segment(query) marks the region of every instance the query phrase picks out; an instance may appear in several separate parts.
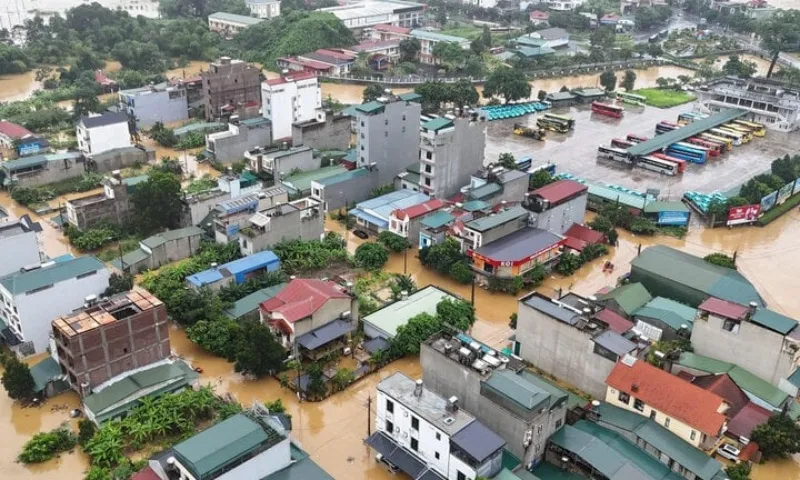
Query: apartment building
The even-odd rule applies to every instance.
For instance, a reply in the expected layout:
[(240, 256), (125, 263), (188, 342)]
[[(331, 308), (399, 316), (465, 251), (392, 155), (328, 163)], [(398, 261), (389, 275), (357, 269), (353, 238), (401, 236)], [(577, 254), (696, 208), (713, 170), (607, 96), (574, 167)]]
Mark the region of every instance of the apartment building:
[(38, 222), (33, 222), (27, 214), (17, 220), (0, 222), (0, 277), (18, 271), (24, 267), (37, 264), (42, 260), (43, 245), (39, 233), (43, 230)]
[(87, 301), (84, 308), (58, 318), (52, 322), (52, 344), (62, 370), (67, 376), (70, 387), (83, 396), (98, 387), (129, 372), (143, 368), (166, 359), (170, 356), (170, 347), (167, 312), (164, 304), (145, 290), (137, 289), (105, 299)]
[(321, 108), (321, 93), (316, 74), (308, 72), (299, 72), (297, 73), (283, 73), (280, 78), (266, 80), (261, 86), (262, 108), (262, 116), (269, 120), (272, 126), (272, 136), (274, 140), (292, 138), (292, 124), (317, 119), (317, 110)]
[(130, 136), (129, 125), (129, 116), (125, 113), (107, 113), (100, 115), (91, 115), (87, 117), (82, 117), (76, 124), (76, 137), (79, 149), (85, 157), (120, 148), (133, 146)]
[(261, 117), (238, 120), (228, 124), (228, 130), (220, 132), (206, 134), (206, 156), (220, 163), (232, 163), (242, 160), (246, 152), (256, 148), (269, 146), (273, 139), (270, 121)]
[(531, 212), (531, 223), (535, 226), (559, 234), (563, 234), (575, 224), (582, 224), (585, 215), (588, 197), (588, 187), (580, 183), (570, 180), (559, 180), (532, 191), (527, 195), (525, 205)]
[(258, 18), (267, 19), (277, 18), (280, 14), (280, 0), (246, 0), (246, 4), (250, 10), (251, 14), (252, 15)]
[(22, 357), (44, 352), (49, 345), (51, 322), (56, 318), (82, 306), (86, 300), (96, 298), (106, 290), (110, 274), (105, 265), (94, 256), (85, 256), (57, 262), (51, 261), (24, 268), (17, 272), (0, 279), (0, 295), (2, 299), (0, 318), (8, 327), (14, 336), (11, 347), (16, 354)]
[(444, 397), (456, 396), (464, 409), (472, 413), (507, 442), (507, 449), (521, 460), (526, 469), (541, 460), (545, 452), (545, 447), (550, 436), (564, 425), (568, 404), (568, 394), (526, 369), (524, 364), (514, 357), (504, 355), (464, 334), (451, 335), (443, 332), (434, 335), (421, 345), (420, 359), (425, 387)]
[(606, 380), (608, 387), (605, 399), (610, 405), (622, 408), (653, 420), (696, 448), (709, 449), (715, 445), (727, 428), (726, 414), (731, 407), (722, 397), (634, 357), (625, 356), (616, 365)]
[(423, 4), (398, 0), (369, 0), (367, 1), (318, 9), (320, 11), (331, 13), (343, 22), (346, 27), (359, 36), (364, 30), (379, 24), (387, 24), (399, 27), (412, 28), (424, 24), (424, 17), (427, 6)]
[(324, 232), (325, 215), (319, 202), (309, 197), (285, 203), (281, 203), (266, 209), (260, 210), (252, 215), (242, 222), (238, 237), (241, 253), (246, 256), (254, 254), (282, 241), (295, 239), (307, 241), (320, 239)]
[(335, 113), (329, 109), (318, 109), (315, 119), (297, 122), (292, 125), (292, 145), (296, 147), (303, 146), (319, 150), (337, 150), (344, 151), (349, 148), (351, 137), (351, 117), (343, 113)]
[(430, 30), (418, 29), (414, 29), (409, 33), (410, 37), (415, 38), (420, 41), (420, 50), (418, 54), (418, 58), (421, 63), (432, 65), (439, 65), (439, 59), (433, 55), (436, 44), (443, 42), (454, 43), (464, 50), (469, 50), (471, 45), (470, 41), (462, 37), (453, 36)]
[(222, 57), (209, 65), (209, 70), (200, 73), (202, 88), (205, 119), (209, 121), (229, 118), (233, 115), (237, 115), (241, 118), (249, 118), (249, 112), (254, 109), (257, 111), (261, 104), (261, 95), (260, 91), (261, 77), (260, 69), (241, 60)]
[(389, 231), (408, 240), (409, 244), (412, 245), (418, 242), (421, 222), (426, 216), (443, 208), (445, 204), (443, 200), (436, 198), (406, 208), (396, 209), (390, 214), (389, 221)]
[(263, 17), (257, 18), (223, 12), (217, 12), (208, 16), (208, 20), (209, 30), (218, 33), (224, 37), (230, 39), (248, 27), (256, 25), (264, 21)]
[(302, 146), (288, 147), (284, 141), (284, 145), (280, 148), (258, 148), (246, 152), (244, 156), (248, 162), (252, 171), (266, 173), (272, 175), (276, 181), (287, 177), (294, 171), (308, 171), (320, 168), (320, 158), (315, 156), (312, 148), (308, 146)]
[(444, 398), (425, 388), (422, 380), (415, 381), (398, 371), (377, 384), (377, 402), (376, 431), (365, 442), (378, 453), (378, 458), (392, 468), (401, 470), (412, 478), (459, 480), (474, 480), (477, 476), (492, 477), (502, 469), (503, 448), (507, 443), (489, 428), (462, 409), (457, 397)]
[(745, 110), (750, 113), (746, 118), (763, 124), (768, 128), (788, 132), (794, 131), (800, 127), (800, 89), (785, 82), (773, 79), (759, 78), (741, 79), (734, 77), (726, 77), (710, 81), (696, 90), (700, 107), (708, 112), (712, 113), (731, 108)]
[(419, 152), (420, 189), (432, 197), (446, 199), (458, 194), (463, 186), (469, 183), (471, 175), (483, 166), (486, 137), (486, 124), (483, 118), (475, 114), (453, 118), (443, 117), (435, 117), (423, 122), (421, 128)]
[(158, 121), (165, 124), (188, 120), (188, 111), (187, 90), (181, 87), (171, 86), (167, 83), (156, 85), (150, 85), (128, 90), (122, 90), (118, 91), (120, 108), (135, 121), (138, 128), (149, 128)]

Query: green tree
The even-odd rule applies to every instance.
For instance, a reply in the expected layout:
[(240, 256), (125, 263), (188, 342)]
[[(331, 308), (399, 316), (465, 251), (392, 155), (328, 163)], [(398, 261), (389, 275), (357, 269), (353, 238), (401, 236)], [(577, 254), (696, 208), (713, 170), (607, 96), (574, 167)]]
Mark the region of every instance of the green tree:
[(410, 275), (397, 274), (391, 287), (393, 294), (395, 300), (399, 299), (401, 292), (406, 292), (407, 294), (411, 294), (417, 290), (417, 286), (413, 279)]
[(593, 49), (606, 50), (613, 48), (616, 40), (616, 34), (613, 27), (608, 26), (604, 26), (594, 30), (590, 36), (590, 44)]
[(455, 42), (442, 41), (435, 43), (432, 53), (439, 65), (440, 65), (449, 71), (457, 70), (466, 59), (466, 54), (459, 44)]
[(642, 217), (637, 217), (631, 221), (629, 228), (632, 233), (640, 234), (651, 235), (655, 234), (658, 230), (657, 225), (652, 220)]
[(708, 255), (704, 257), (704, 260), (709, 263), (731, 269), (736, 270), (737, 268), (734, 258), (722, 253), (714, 253)]
[(500, 153), (498, 160), (499, 165), (509, 170), (517, 170), (518, 168), (515, 158), (513, 154), (508, 152)]
[(500, 67), (495, 69), (486, 81), (484, 85), (483, 96), (486, 98), (491, 98), (495, 96), (502, 96), (507, 103), (522, 99), (529, 98), (531, 93), (531, 87), (522, 71), (505, 67)]
[(224, 317), (224, 310), (230, 306), (230, 302), (225, 302), (208, 287), (198, 289), (188, 289), (180, 288), (179, 290), (171, 292), (166, 301), (171, 318), (177, 323), (187, 327), (203, 320), (215, 320)]
[(306, 370), (306, 374), (308, 375), (308, 383), (306, 393), (313, 398), (321, 398), (326, 394), (327, 390), (323, 376), (323, 367), (319, 363), (315, 362), (309, 365)]
[(204, 20), (211, 14), (219, 11), (240, 15), (249, 16), (251, 12), (243, 0), (161, 0), (159, 10), (164, 17), (171, 18), (183, 17), (194, 18), (200, 18)]
[(492, 40), (491, 31), (488, 25), (484, 25), (480, 40), (483, 46), (487, 49), (491, 48), (492, 44)]
[(230, 361), (234, 361), (242, 341), (242, 328), (240, 324), (228, 318), (219, 318), (210, 320), (201, 320), (188, 327), (186, 331), (189, 339), (211, 353), (224, 358)]
[(149, 179), (136, 185), (131, 198), (135, 213), (135, 219), (139, 232), (147, 233), (163, 229), (174, 229), (180, 226), (183, 205), (181, 201), (181, 186), (179, 178), (173, 174), (157, 171), (150, 173)]
[(59, 428), (48, 432), (40, 432), (33, 436), (24, 446), (18, 458), (23, 463), (40, 463), (55, 457), (59, 453), (70, 450), (77, 444), (77, 438), (68, 428)]
[(35, 383), (28, 366), (12, 354), (1, 357), (4, 370), (0, 381), (11, 399), (17, 400), (30, 398), (34, 395)]
[(449, 325), (459, 330), (466, 331), (474, 324), (475, 318), (475, 313), (474, 306), (467, 302), (460, 300), (453, 300), (446, 298), (438, 303), (436, 309), (437, 315), (442, 323)]
[(742, 61), (738, 55), (731, 55), (723, 66), (722, 71), (727, 75), (735, 76), (746, 79), (752, 77), (757, 71), (757, 66), (754, 62), (746, 61)]
[(335, 391), (339, 391), (343, 390), (350, 384), (355, 380), (355, 374), (352, 369), (346, 368), (339, 368), (331, 379), (331, 382)]
[(610, 70), (606, 70), (601, 74), (599, 79), (600, 83), (605, 89), (607, 91), (612, 91), (616, 88), (617, 78), (615, 73)]
[(255, 320), (242, 321), (242, 342), (236, 357), (235, 370), (245, 375), (249, 374), (259, 378), (280, 371), (286, 356), (285, 351), (268, 327)]
[(461, 107), (478, 105), (479, 95), (473, 84), (468, 79), (462, 78), (456, 82), (448, 85), (447, 92), (447, 96), (450, 101), (457, 106)]
[(411, 38), (403, 39), (399, 44), (399, 50), (401, 57), (401, 62), (414, 62), (421, 48), (421, 44), (419, 39), (413, 37)]
[(545, 90), (539, 90), (537, 94), (537, 97), (539, 101), (542, 101), (546, 99), (547, 93)]
[(514, 329), (518, 328), (517, 327), (518, 316), (517, 312), (513, 312), (509, 317), (509, 328)]
[(388, 253), (385, 247), (379, 243), (373, 242), (366, 242), (358, 246), (355, 252), (354, 259), (356, 266), (369, 270), (379, 270), (388, 260)]
[(529, 190), (534, 190), (542, 187), (551, 183), (555, 180), (549, 172), (545, 170), (539, 170), (530, 176), (529, 185)]
[(729, 478), (729, 480), (750, 480), (750, 475), (751, 469), (750, 465), (746, 462), (742, 462), (733, 464), (725, 468), (725, 472)]
[(362, 96), (363, 102), (365, 103), (376, 100), (378, 98), (384, 96), (385, 92), (383, 87), (379, 84), (374, 83), (370, 83), (364, 88)]
[(387, 230), (382, 232), (378, 236), (378, 241), (388, 249), (394, 252), (401, 252), (409, 247), (409, 243), (407, 239)]
[(575, 272), (582, 266), (582, 262), (578, 255), (568, 253), (564, 253), (561, 257), (558, 263), (555, 268), (556, 271), (561, 274), (566, 276), (570, 276)]
[(147, 135), (161, 145), (167, 147), (173, 147), (178, 141), (178, 140), (173, 130), (164, 126), (162, 122), (155, 122), (150, 129), (146, 131)]
[(775, 65), (779, 57), (781, 51), (792, 51), (800, 49), (800, 15), (800, 11), (792, 9), (793, 10), (780, 10), (762, 21), (759, 30), (762, 47), (772, 54), (771, 62), (767, 74), (767, 78), (771, 77)]
[(95, 425), (90, 419), (84, 418), (79, 421), (78, 424), (79, 433), (78, 434), (78, 443), (83, 446), (93, 437), (97, 429)]
[(470, 268), (465, 261), (456, 261), (450, 265), (447, 274), (452, 278), (458, 282), (463, 284), (467, 284), (473, 282), (474, 274)]
[(436, 316), (425, 313), (421, 313), (409, 319), (405, 325), (398, 327), (397, 332), (391, 343), (391, 349), (394, 354), (398, 356), (413, 355), (418, 355), (420, 351), (420, 345), (431, 336), (442, 328), (441, 320)]
[(633, 90), (637, 76), (633, 70), (625, 70), (624, 77), (620, 87), (624, 88), (628, 92)]
[(751, 435), (751, 440), (757, 443), (765, 461), (777, 458), (783, 458), (796, 453), (800, 452), (800, 427), (785, 413), (772, 416), (766, 423), (755, 427)]
[(122, 275), (114, 273), (109, 276), (109, 287), (104, 292), (104, 296), (110, 296), (131, 290), (133, 286), (133, 278), (128, 274), (122, 274)]
[(93, 87), (81, 86), (76, 92), (73, 104), (73, 116), (75, 121), (92, 113), (100, 113), (102, 109), (98, 98), (96, 89)]

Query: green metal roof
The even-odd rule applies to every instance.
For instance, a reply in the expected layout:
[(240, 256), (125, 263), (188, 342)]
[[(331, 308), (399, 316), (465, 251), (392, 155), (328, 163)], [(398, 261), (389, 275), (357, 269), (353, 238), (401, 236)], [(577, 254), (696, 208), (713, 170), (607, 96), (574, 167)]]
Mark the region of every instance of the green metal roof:
[(359, 168), (357, 169), (351, 170), (318, 180), (316, 181), (324, 186), (336, 184), (356, 178), (363, 177), (368, 175), (368, 170), (365, 168)]
[(498, 193), (502, 191), (502, 186), (497, 183), (491, 182), (478, 187), (473, 189), (467, 194), (471, 200), (481, 200), (489, 198)]
[(168, 242), (185, 238), (204, 234), (204, 232), (201, 228), (194, 226), (162, 232), (142, 240), (142, 244), (151, 249), (156, 248)]
[(66, 152), (68, 153), (54, 154), (47, 154), (20, 158), (0, 163), (0, 167), (8, 171), (12, 171), (44, 165), (51, 162), (56, 162), (65, 160), (75, 160), (81, 156), (81, 152)]
[(498, 473), (498, 474), (493, 477), (493, 480), (520, 480), (520, 478), (509, 470), (505, 468)]
[(610, 202), (614, 202), (633, 208), (640, 210), (643, 210), (646, 201), (644, 197), (624, 192), (614, 189), (591, 183), (585, 183), (588, 187), (588, 193), (590, 197), (594, 196)]
[(423, 218), (421, 225), (426, 228), (435, 229), (442, 227), (454, 220), (454, 217), (450, 213), (440, 210), (429, 215)]
[(508, 398), (527, 410), (533, 409), (546, 402), (549, 407), (551, 400), (551, 396), (548, 390), (542, 388), (510, 370), (495, 370), (489, 378), (481, 383), (489, 387), (496, 392)]
[(427, 30), (415, 29), (410, 31), (410, 36), (423, 40), (427, 40), (437, 42), (441, 41), (459, 43), (459, 44), (464, 42), (469, 43), (469, 40), (464, 38), (440, 33)]
[(521, 460), (518, 458), (506, 448), (503, 448), (501, 461), (502, 467), (510, 470), (514, 470), (516, 468), (521, 464)]
[(557, 101), (568, 100), (572, 100), (576, 96), (569, 92), (562, 92), (557, 92), (547, 93), (546, 99)]
[(330, 476), (311, 459), (308, 454), (292, 443), (290, 446), (290, 455), (293, 462), (287, 467), (271, 474), (260, 480), (335, 480)]
[(30, 372), (35, 384), (35, 392), (40, 392), (44, 390), (49, 382), (62, 375), (60, 366), (50, 355), (48, 357), (31, 367)]
[(461, 209), (466, 211), (471, 212), (482, 210), (489, 208), (491, 205), (485, 201), (479, 200), (474, 200), (466, 202), (462, 205)]
[(540, 462), (534, 469), (532, 473), (523, 470), (517, 473), (520, 480), (583, 480), (584, 477), (558, 468), (547, 462)]
[(646, 213), (677, 212), (688, 212), (689, 208), (680, 201), (653, 201), (645, 204), (643, 211)]
[(275, 297), (286, 285), (286, 283), (280, 283), (280, 284), (262, 289), (250, 294), (235, 302), (229, 309), (225, 310), (225, 314), (230, 318), (236, 320), (257, 309), (261, 303)]
[(658, 135), (644, 142), (639, 143), (627, 149), (630, 156), (637, 156), (646, 155), (655, 151), (663, 149), (672, 144), (701, 133), (717, 126), (738, 118), (747, 113), (745, 110), (732, 109), (728, 109), (705, 118), (695, 121), (677, 129)]
[(501, 212), (468, 222), (465, 226), (473, 230), (480, 232), (486, 231), (499, 226), (510, 221), (513, 221), (527, 214), (527, 210), (518, 205), (516, 205)]
[(226, 128), (227, 124), (219, 122), (196, 122), (174, 129), (173, 132), (176, 136), (180, 137), (189, 133), (196, 131), (217, 130), (221, 130)]
[(348, 172), (348, 170), (342, 166), (336, 165), (334, 166), (324, 167), (319, 169), (306, 172), (300, 172), (282, 179), (282, 184), (299, 192), (305, 192), (310, 190), (312, 181), (321, 181), (326, 178)]
[(362, 319), (363, 323), (379, 330), (385, 334), (387, 339), (393, 338), (399, 327), (405, 325), (410, 318), (423, 313), (435, 315), (438, 303), (445, 299), (459, 300), (452, 295), (431, 285), (413, 293), (405, 300), (398, 300), (376, 311)]
[(757, 309), (750, 319), (752, 322), (779, 333), (785, 336), (797, 326), (797, 321), (793, 319), (768, 309), (764, 308), (765, 309)]
[(208, 18), (213, 20), (217, 20), (233, 22), (240, 23), (249, 26), (255, 25), (264, 21), (263, 19), (240, 15), (223, 12), (215, 12), (217, 13), (210, 14)]
[[(704, 294), (743, 305), (747, 305), (752, 301), (763, 307), (764, 303), (754, 286), (742, 275), (738, 271), (709, 263), (699, 257), (662, 245), (657, 245), (646, 248), (636, 257), (631, 261), (631, 281), (647, 281), (648, 274), (657, 276), (662, 279)], [(687, 297), (686, 303), (694, 304)], [(673, 297), (677, 300), (685, 300), (681, 298)]]
[(682, 324), (687, 324), (690, 330), (697, 313), (696, 309), (663, 297), (656, 297), (634, 312), (634, 317), (645, 317), (659, 320), (667, 324), (675, 330), (679, 330)]
[(385, 104), (377, 101), (372, 101), (359, 105), (354, 108), (359, 112), (370, 114), (376, 113), (383, 110), (385, 108)]
[(453, 121), (449, 119), (442, 117), (438, 117), (430, 120), (422, 124), (423, 128), (428, 130), (437, 131), (441, 129), (453, 126)]
[(684, 367), (713, 374), (727, 374), (739, 388), (779, 409), (789, 395), (768, 382), (746, 370), (732, 363), (722, 361), (688, 352), (682, 352), (678, 364)]
[(242, 456), (270, 442), (278, 434), (270, 429), (268, 435), (266, 429), (270, 428), (262, 425), (243, 414), (239, 413), (207, 429), (177, 445), (173, 449), (180, 458), (182, 464), (199, 480), (214, 477), (214, 472), (234, 462)]
[(598, 296), (599, 300), (614, 300), (626, 314), (630, 316), (636, 311), (652, 300), (651, 295), (641, 283), (631, 283), (616, 288), (608, 293)]
[(21, 294), (51, 285), (105, 268), (104, 264), (94, 256), (85, 256), (64, 261), (45, 267), (25, 272), (18, 272), (0, 279), (0, 284), (13, 295)]
[(419, 100), (423, 98), (423, 96), (417, 93), (413, 92), (406, 92), (408, 93), (403, 93), (398, 95), (399, 98), (404, 101), (415, 101)]
[(581, 89), (576, 89), (571, 92), (577, 96), (582, 97), (604, 96), (606, 95), (606, 91), (602, 89), (598, 88), (579, 88)]
[(695, 474), (700, 478), (710, 479), (722, 469), (721, 464), (701, 451), (695, 448), (661, 425), (650, 419), (627, 410), (616, 407), (607, 403), (601, 403), (595, 410), (600, 416), (599, 422), (609, 424), (613, 426), (633, 433)]
[[(150, 257), (150, 254), (146, 252), (140, 248), (139, 248), (122, 256), (122, 261), (127, 268), (138, 263), (143, 261)], [(119, 270), (122, 270), (122, 264), (120, 261), (119, 256), (110, 262), (113, 267)]]

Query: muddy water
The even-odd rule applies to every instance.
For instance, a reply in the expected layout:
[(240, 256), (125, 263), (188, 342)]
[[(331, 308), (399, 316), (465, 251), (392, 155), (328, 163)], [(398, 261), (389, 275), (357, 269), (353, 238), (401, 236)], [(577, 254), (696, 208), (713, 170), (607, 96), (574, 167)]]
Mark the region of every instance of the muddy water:
[(20, 74), (14, 74), (0, 75), (0, 101), (4, 102), (17, 101), (26, 99), (33, 95), (34, 91), (38, 90), (42, 85), (35, 80), (35, 70)]

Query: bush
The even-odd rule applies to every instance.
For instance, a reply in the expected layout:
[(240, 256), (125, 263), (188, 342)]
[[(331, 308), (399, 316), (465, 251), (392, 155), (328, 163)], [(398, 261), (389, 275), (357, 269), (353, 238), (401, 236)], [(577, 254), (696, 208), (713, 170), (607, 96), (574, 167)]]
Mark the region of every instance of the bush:
[(555, 268), (556, 271), (562, 275), (569, 276), (576, 272), (582, 265), (583, 263), (580, 257), (577, 255), (565, 253), (561, 257), (558, 263)]
[(62, 452), (70, 450), (77, 444), (77, 437), (66, 428), (61, 428), (51, 431), (34, 435), (24, 446), (18, 458), (23, 463), (40, 463), (49, 460)]
[(11, 191), (11, 196), (13, 200), (22, 205), (27, 207), (28, 206), (46, 201), (47, 199), (51, 198), (44, 190), (37, 188), (19, 186), (17, 187), (13, 187)]
[(630, 224), (629, 230), (633, 233), (640, 234), (648, 235), (652, 235), (656, 233), (658, 229), (657, 225), (651, 220), (641, 217), (636, 217)]
[(388, 260), (388, 253), (386, 249), (382, 244), (374, 242), (367, 242), (360, 245), (356, 250), (354, 257), (355, 264), (359, 267), (368, 270), (379, 270)]
[(85, 251), (94, 251), (113, 241), (119, 237), (120, 233), (118, 227), (107, 223), (103, 224), (98, 224), (92, 228), (81, 231), (72, 225), (67, 223), (64, 227), (64, 232), (71, 244), (80, 250)]
[(382, 231), (378, 236), (378, 241), (391, 251), (395, 252), (399, 252), (404, 250), (409, 247), (408, 241), (404, 238), (390, 231)]
[[(426, 247), (420, 250), (419, 255), (422, 264), (433, 268), (442, 274), (450, 276), (458, 281), (462, 283), (468, 283), (472, 281), (472, 273), (469, 269), (468, 264), (469, 260), (467, 256), (461, 253), (459, 244), (455, 239), (447, 238), (444, 242), (430, 247)], [(458, 262), (464, 266), (457, 266)]]
[(467, 284), (472, 282), (474, 277), (474, 273), (466, 263), (467, 262), (459, 261), (451, 265), (448, 273), (450, 277), (458, 282), (463, 284)]
[(743, 462), (741, 463), (734, 464), (725, 468), (725, 472), (728, 476), (730, 480), (750, 480), (751, 467), (747, 462)]
[(599, 257), (608, 253), (608, 246), (601, 244), (589, 244), (585, 246), (580, 255), (581, 260), (584, 263), (591, 261)]
[(79, 430), (78, 437), (78, 443), (83, 446), (92, 438), (96, 431), (96, 427), (94, 423), (87, 418), (79, 420), (78, 425)]
[(751, 440), (757, 443), (763, 455), (763, 460), (769, 460), (775, 458), (784, 458), (790, 455), (800, 452), (800, 427), (790, 418), (784, 414), (779, 414), (771, 417), (767, 423), (755, 427), (751, 435)]
[(493, 276), (488, 276), (488, 290), (492, 292), (503, 292), (515, 295), (523, 289), (524, 285), (522, 277), (518, 276), (508, 279), (504, 278), (500, 278)]
[(731, 257), (722, 253), (715, 253), (705, 256), (704, 259), (705, 261), (712, 264), (736, 270), (737, 268), (735, 262), (735, 260)]

